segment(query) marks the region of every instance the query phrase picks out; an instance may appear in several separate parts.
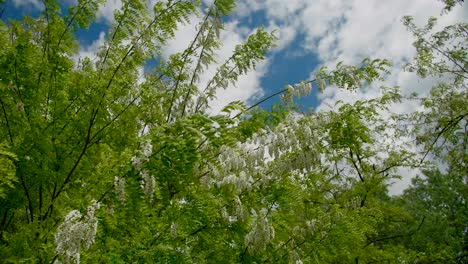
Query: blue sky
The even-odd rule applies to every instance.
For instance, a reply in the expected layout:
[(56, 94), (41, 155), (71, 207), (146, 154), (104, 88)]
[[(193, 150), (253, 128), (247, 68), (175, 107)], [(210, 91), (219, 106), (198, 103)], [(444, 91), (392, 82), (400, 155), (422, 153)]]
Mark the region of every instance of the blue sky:
[[(237, 8), (233, 15), (226, 19), (225, 31), (221, 36), (223, 45), (217, 55), (220, 64), (228, 58), (236, 45), (242, 43), (256, 28), (263, 26), (268, 30), (277, 30), (279, 38), (278, 46), (271, 51), (264, 62), (258, 65), (257, 69), (239, 79), (238, 84), (218, 93), (218, 98), (210, 103), (212, 113), (216, 113), (230, 101), (239, 100), (252, 104), (290, 84), (314, 78), (314, 72), (323, 65), (333, 68), (338, 62), (342, 61), (347, 64), (357, 64), (367, 57), (389, 59), (394, 65), (384, 83), (377, 83), (367, 89), (351, 92), (329, 87), (322, 93), (317, 93), (315, 88), (310, 96), (299, 101), (303, 111), (311, 107), (319, 111), (332, 107), (336, 101), (353, 102), (357, 100), (374, 98), (380, 94), (379, 85), (400, 86), (403, 93), (409, 94), (415, 91), (421, 94), (427, 93), (436, 80), (430, 79), (420, 80), (412, 73), (403, 71), (404, 65), (413, 58), (415, 52), (412, 46), (413, 38), (401, 23), (401, 18), (406, 15), (412, 15), (419, 26), (423, 26), (431, 15), (439, 18), (438, 28), (457, 22), (468, 22), (468, 5), (459, 6), (448, 14), (442, 14), (443, 4), (438, 0), (393, 0), (389, 1), (375, 0), (236, 0)], [(121, 6), (120, 0), (109, 0), (100, 8), (97, 21), (90, 27), (89, 31), (80, 31), (78, 37), (81, 48), (75, 59), (86, 56), (93, 58), (98, 48), (105, 40), (109, 26), (113, 19), (113, 10)], [(195, 35), (195, 27), (201, 19), (192, 15), (190, 24), (181, 24), (175, 38), (170, 40), (163, 52), (164, 56), (183, 51)], [(42, 7), (41, 0), (6, 0), (6, 7), (2, 18), (20, 18), (23, 14), (38, 15)], [(408, 113), (422, 108), (414, 101), (405, 101), (392, 107), (393, 112)], [(200, 82), (206, 82), (215, 70), (215, 66), (207, 69)], [(409, 177), (391, 187), (397, 191), (408, 185)], [(280, 100), (276, 98), (261, 105), (267, 109)], [(60, 2), (62, 6), (73, 4), (77, 0), (64, 0)], [(205, 5), (209, 5), (213, 0), (202, 0)], [(158, 0), (149, 0), (152, 4)]]

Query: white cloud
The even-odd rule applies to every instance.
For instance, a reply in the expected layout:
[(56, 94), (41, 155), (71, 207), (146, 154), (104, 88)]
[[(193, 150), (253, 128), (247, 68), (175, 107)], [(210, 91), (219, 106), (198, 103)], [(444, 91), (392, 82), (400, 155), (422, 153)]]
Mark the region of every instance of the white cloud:
[[(279, 40), (284, 42), (286, 47), (300, 33), (305, 36), (303, 47), (310, 52), (316, 53), (323, 64), (333, 65), (342, 60), (349, 64), (359, 63), (364, 57), (388, 58), (400, 69), (402, 62), (406, 61), (414, 55), (414, 49), (411, 44), (413, 39), (410, 33), (406, 30), (401, 21), (403, 15), (410, 15), (414, 17), (417, 24), (424, 24), (430, 16), (439, 16), (444, 4), (440, 1), (415, 0), (411, 1), (404, 0), (384, 1), (350, 0), (319, 0), (315, 1), (303, 0), (284, 1), (280, 0), (259, 0), (255, 1), (241, 0), (235, 15), (240, 18), (249, 17), (253, 12), (263, 11), (267, 16), (267, 28), (274, 28), (285, 29), (284, 40)], [(441, 16), (440, 25), (447, 25), (468, 16), (466, 4), (463, 9), (459, 7), (447, 15)]]
[(77, 65), (78, 61), (83, 58), (87, 57), (93, 61), (95, 61), (97, 57), (97, 51), (98, 53), (100, 47), (104, 44), (106, 40), (106, 36), (105, 32), (100, 32), (98, 39), (94, 40), (91, 45), (90, 45), (86, 47), (80, 47), (80, 51), (73, 58), (75, 62), (75, 65)]
[(97, 18), (105, 21), (108, 23), (110, 23), (114, 21), (114, 11), (122, 8), (123, 4), (121, 0), (106, 0), (104, 4), (99, 7), (97, 14)]
[(175, 37), (171, 39), (167, 40), (167, 45), (164, 47), (163, 52), (164, 57), (167, 58), (172, 54), (182, 52), (189, 47), (195, 36), (197, 32), (197, 28), (202, 19), (193, 14), (189, 16), (190, 23), (181, 24), (183, 23), (178, 23), (178, 29), (175, 33)]
[[(335, 63), (342, 60), (349, 64), (357, 63), (365, 57), (374, 57), (387, 58), (397, 63), (413, 54), (413, 48), (411, 47), (412, 37), (402, 24), (400, 19), (405, 15), (413, 15), (418, 21), (432, 15), (440, 14), (441, 6), (435, 1), (418, 0), (412, 1), (397, 0), (384, 2), (357, 0), (348, 2), (347, 7), (343, 4), (336, 6), (324, 5), (342, 12), (336, 12), (331, 16), (327, 18), (328, 23), (324, 25), (316, 24), (329, 29), (325, 31), (315, 28), (305, 28), (308, 41), (306, 45), (311, 51), (316, 51), (324, 63)], [(312, 10), (320, 10), (320, 5), (313, 5)], [(304, 17), (304, 27), (311, 22)], [(313, 40), (318, 38), (317, 45)], [(308, 13), (308, 8), (303, 12)]]
[(268, 18), (282, 22), (289, 20), (294, 17), (296, 13), (308, 4), (308, 0), (291, 0), (287, 1), (279, 0), (258, 0), (254, 1), (250, 0), (242, 0), (236, 1), (237, 7), (235, 13), (236, 16), (241, 17), (247, 17), (252, 15), (252, 13), (256, 12), (261, 10), (266, 11)]
[(271, 51), (275, 52), (278, 52), (285, 48), (292, 43), (296, 37), (298, 32), (295, 25), (287, 24), (277, 25), (274, 21), (267, 26), (265, 31), (270, 32), (275, 32), (275, 36), (279, 39), (275, 42), (276, 47)]

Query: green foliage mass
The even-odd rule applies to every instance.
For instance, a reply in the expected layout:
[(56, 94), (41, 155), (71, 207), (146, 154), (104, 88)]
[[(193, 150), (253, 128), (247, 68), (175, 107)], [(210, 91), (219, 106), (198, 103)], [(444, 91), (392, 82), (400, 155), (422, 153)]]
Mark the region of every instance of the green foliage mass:
[[(441, 82), (434, 86), (428, 96), (403, 96), (397, 87), (381, 88), (381, 97), (352, 103), (338, 102), (330, 110), (298, 114), (294, 105), (296, 97), (308, 95), (313, 88), (324, 89), (331, 85), (354, 91), (386, 77), (391, 62), (380, 59), (365, 59), (361, 65), (351, 66), (339, 63), (333, 71), (324, 66), (316, 73), (316, 79), (287, 87), (278, 93), (284, 102), (267, 111), (233, 101), (217, 115), (209, 114), (209, 103), (219, 91), (235, 84), (239, 77), (254, 69), (274, 44), (276, 36), (260, 28), (237, 47), (226, 61), (215, 61), (224, 20), (236, 6), (234, 0), (216, 0), (203, 13), (201, 1), (168, 0), (150, 6), (143, 0), (124, 1), (95, 59), (76, 58), (79, 48), (75, 33), (92, 25), (102, 1), (79, 1), (66, 12), (61, 11), (57, 1), (43, 1), (45, 8), (39, 16), (0, 22), (0, 258), (3, 263), (145, 263), (461, 263), (468, 261), (467, 171), (467, 93), (466, 24), (456, 24), (433, 34), (434, 18), (423, 28), (417, 27), (409, 17), (403, 22), (415, 36), (416, 58), (407, 68), (421, 76), (442, 76)], [(166, 57), (162, 55), (167, 41), (173, 37), (178, 25), (191, 22), (193, 15), (201, 17), (196, 35), (184, 51)], [(389, 196), (388, 183), (400, 178), (401, 168), (417, 168), (423, 172), (401, 196)], [(424, 109), (407, 115), (392, 114), (392, 107), (404, 100), (419, 100)], [(210, 65), (217, 65), (216, 71), (207, 82), (201, 82), (201, 76)], [(140, 71), (148, 60), (158, 60), (156, 68), (141, 75)], [(445, 1), (449, 11), (456, 1)]]

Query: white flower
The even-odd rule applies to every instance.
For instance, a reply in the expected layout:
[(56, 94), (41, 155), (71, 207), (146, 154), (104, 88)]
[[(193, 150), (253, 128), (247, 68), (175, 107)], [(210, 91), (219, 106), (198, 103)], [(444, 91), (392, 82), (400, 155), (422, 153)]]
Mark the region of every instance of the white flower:
[(132, 164), (137, 171), (141, 171), (143, 164), (141, 159), (137, 157), (132, 157), (131, 160)]
[(123, 201), (125, 200), (125, 178), (118, 178), (116, 175), (114, 179), (114, 184), (115, 192), (117, 196), (118, 200)]
[(221, 210), (221, 215), (224, 220), (229, 221), (229, 217), (230, 217), (225, 207), (224, 206)]
[(77, 220), (81, 218), (81, 213), (77, 210), (73, 210), (69, 212), (65, 217), (65, 222), (73, 221)]
[(150, 175), (149, 171), (145, 169), (146, 170), (142, 170), (141, 173), (142, 180), (140, 181), (140, 185), (146, 197), (148, 198), (149, 202), (152, 202), (154, 192), (156, 183), (155, 182), (155, 178), (151, 175)]
[(55, 235), (56, 252), (63, 257), (66, 263), (70, 263), (70, 260), (75, 263), (80, 263), (80, 252), (82, 244), (86, 250), (94, 243), (97, 230), (97, 219), (95, 216), (95, 211), (101, 207), (99, 203), (93, 200), (91, 205), (87, 207), (87, 213), (83, 218), (81, 213), (77, 210), (72, 210), (66, 215), (63, 223), (61, 223)]
[(144, 160), (148, 160), (152, 153), (153, 146), (150, 141), (143, 141), (141, 145), (141, 150), (142, 156), (146, 159)]
[(248, 248), (249, 252), (252, 254), (256, 252), (264, 251), (268, 243), (274, 238), (275, 234), (274, 228), (270, 225), (267, 216), (267, 209), (262, 209), (258, 215), (255, 210), (252, 209), (253, 215), (256, 219), (254, 226), (250, 232), (246, 235), (245, 239), (245, 243)]
[(177, 237), (178, 233), (178, 228), (177, 223), (173, 222), (171, 225), (171, 235), (173, 238)]
[(212, 123), (212, 127), (216, 129), (220, 128), (219, 122), (218, 124), (216, 121)]
[(323, 92), (325, 90), (326, 86), (326, 84), (324, 80), (322, 79), (321, 78), (319, 74), (317, 74), (316, 77), (317, 82), (318, 86), (319, 92)]

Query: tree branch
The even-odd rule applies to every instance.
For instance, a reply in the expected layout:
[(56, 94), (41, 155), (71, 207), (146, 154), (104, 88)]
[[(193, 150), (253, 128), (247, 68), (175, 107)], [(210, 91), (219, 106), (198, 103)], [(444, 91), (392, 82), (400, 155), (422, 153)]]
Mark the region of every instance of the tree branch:
[(7, 129), (10, 141), (10, 144), (14, 145), (13, 144), (13, 139), (11, 129), (9, 123), (9, 122), (6, 111), (4, 104), (0, 96), (0, 103), (2, 107), (3, 112), (6, 122)]
[[(185, 50), (183, 55), (185, 55), (183, 61), (182, 67), (180, 67), (179, 73), (177, 77), (178, 77), (176, 81), (175, 87), (174, 87), (171, 99), (166, 120), (166, 122), (169, 122), (172, 111), (172, 108), (175, 100), (176, 94), (177, 91), (180, 84), (180, 76), (182, 72), (187, 64), (188, 56), (189, 58), (190, 53), (194, 51), (193, 48), (197, 40), (200, 36), (202, 32), (203, 26), (207, 22), (209, 17), (211, 14), (212, 7), (206, 15), (200, 27), (200, 29), (197, 33), (194, 39), (191, 43), (189, 47)], [(213, 7), (216, 4), (217, 0), (215, 0), (212, 4)], [(204, 47), (203, 45), (202, 52), (203, 54)], [(184, 106), (184, 110), (185, 112), (185, 108)]]
[(361, 182), (365, 182), (365, 181), (361, 172), (356, 163), (354, 159), (354, 156), (352, 151), (351, 148), (349, 149), (350, 159), (351, 161), (353, 166), (357, 172), (359, 177), (361, 181)]
[(30, 197), (29, 191), (26, 185), (23, 175), (20, 170), (19, 176), (21, 184), (25, 192), (27, 198), (29, 211), (30, 211), (29, 213), (31, 221), (32, 222), (34, 222), (34, 216), (32, 204), (32, 201)]

